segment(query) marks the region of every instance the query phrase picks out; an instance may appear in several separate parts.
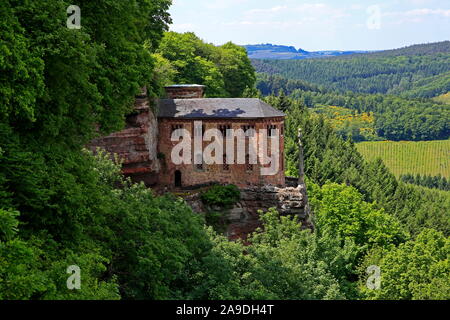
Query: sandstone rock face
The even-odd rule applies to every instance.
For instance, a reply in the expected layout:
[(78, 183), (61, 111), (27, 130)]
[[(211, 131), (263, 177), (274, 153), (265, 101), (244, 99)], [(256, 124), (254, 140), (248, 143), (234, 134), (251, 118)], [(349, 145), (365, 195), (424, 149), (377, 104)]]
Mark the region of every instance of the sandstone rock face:
[(154, 115), (150, 110), (148, 99), (145, 96), (136, 98), (135, 113), (127, 117), (125, 129), (119, 132), (114, 133), (108, 136), (99, 138), (92, 141), (87, 147), (91, 150), (95, 152), (96, 148), (99, 147), (112, 154), (116, 153), (123, 161), (123, 174), (132, 178), (132, 180), (137, 182), (142, 181), (148, 186), (152, 186), (157, 184), (160, 165), (157, 155), (158, 127), (157, 120)]
[[(237, 203), (231, 209), (225, 210), (225, 217), (227, 224), (227, 230), (226, 234), (230, 240), (242, 239), (245, 241), (250, 233), (254, 232), (261, 224), (258, 211), (261, 210), (265, 212), (272, 208), (276, 208), (281, 215), (294, 215), (298, 216), (303, 228), (313, 228), (309, 220), (309, 216), (306, 204), (306, 194), (305, 185), (295, 187), (279, 188), (271, 186), (241, 188), (241, 200)], [(214, 208), (208, 208), (204, 206), (199, 197), (199, 194), (193, 194), (185, 198), (186, 202), (192, 207), (195, 212), (204, 213)]]

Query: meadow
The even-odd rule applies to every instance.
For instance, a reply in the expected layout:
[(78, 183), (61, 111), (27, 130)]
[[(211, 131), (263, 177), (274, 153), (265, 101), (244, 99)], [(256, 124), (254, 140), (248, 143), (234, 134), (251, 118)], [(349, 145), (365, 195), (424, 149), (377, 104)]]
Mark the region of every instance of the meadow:
[(363, 142), (357, 144), (357, 148), (367, 160), (373, 160), (380, 157), (396, 176), (409, 173), (416, 174), (426, 174), (434, 176), (440, 174), (448, 179), (450, 176), (450, 140), (439, 140), (435, 141), (423, 141), (417, 142), (405, 141), (395, 142), (391, 141), (371, 142)]

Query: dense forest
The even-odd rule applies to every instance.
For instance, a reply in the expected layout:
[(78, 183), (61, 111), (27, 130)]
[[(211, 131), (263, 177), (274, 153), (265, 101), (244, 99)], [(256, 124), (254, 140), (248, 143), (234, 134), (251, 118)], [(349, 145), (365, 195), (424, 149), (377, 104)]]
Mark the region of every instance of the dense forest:
[[(288, 79), (301, 80), (324, 86), (332, 90), (343, 92), (350, 91), (360, 93), (381, 94), (399, 94), (407, 97), (430, 98), (450, 91), (449, 83), (450, 61), (450, 46), (448, 41), (423, 47), (416, 48), (419, 54), (412, 54), (415, 49), (403, 49), (386, 53), (374, 53), (322, 59), (294, 60), (253, 60), (253, 64), (259, 73), (278, 74)], [(428, 52), (423, 48), (429, 48)]]
[[(298, 156), (297, 129), (303, 128), (308, 192), (314, 216), (315, 231), (303, 230), (295, 217), (280, 216), (274, 209), (260, 215), (264, 227), (251, 235), (248, 246), (241, 241), (232, 242), (206, 224), (205, 217), (194, 213), (182, 199), (170, 194), (157, 196), (142, 184), (135, 184), (121, 175), (121, 163), (100, 150), (95, 155), (85, 150), (84, 145), (97, 135), (124, 128), (125, 116), (131, 112), (135, 96), (144, 85), (153, 97), (159, 96), (164, 85), (170, 82), (195, 82), (208, 85), (208, 97), (263, 97), (255, 86), (256, 76), (244, 49), (230, 43), (217, 47), (203, 42), (192, 33), (180, 34), (168, 32), (170, 0), (119, 0), (77, 1), (83, 8), (83, 28), (75, 31), (66, 28), (68, 0), (26, 1), (4, 0), (0, 5), (0, 299), (449, 299), (450, 199), (446, 193), (398, 181), (380, 160), (368, 163), (358, 152), (353, 141), (339, 135), (325, 117), (309, 110), (310, 98), (302, 93), (265, 96), (265, 101), (286, 112), (286, 158), (288, 173), (295, 176)], [(377, 264), (383, 271), (381, 290), (368, 290), (366, 268)], [(80, 266), (83, 275), (81, 290), (67, 290), (67, 269), (70, 265)], [(340, 97), (312, 86), (301, 89), (310, 90), (311, 100)], [(371, 106), (369, 95), (364, 111), (388, 108), (382, 100)], [(437, 121), (434, 136), (443, 133)]]
[(438, 189), (446, 191), (450, 191), (450, 182), (446, 178), (441, 175), (434, 176), (428, 175), (423, 175), (423, 176), (419, 174), (415, 175), (411, 174), (405, 174), (400, 177), (401, 181), (407, 183), (414, 184), (425, 187), (434, 189)]

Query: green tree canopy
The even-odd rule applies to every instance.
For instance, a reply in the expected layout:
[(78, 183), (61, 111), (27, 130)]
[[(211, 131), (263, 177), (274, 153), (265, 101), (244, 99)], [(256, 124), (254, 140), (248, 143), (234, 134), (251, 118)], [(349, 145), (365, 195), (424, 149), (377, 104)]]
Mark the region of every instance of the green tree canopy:
[(253, 88), (256, 80), (254, 70), (247, 55), (245, 48), (236, 45), (230, 42), (222, 46), (217, 47), (213, 45), (204, 42), (191, 32), (184, 33), (166, 32), (162, 40), (158, 50), (159, 54), (170, 62), (176, 71), (176, 73), (171, 80), (175, 83), (180, 84), (192, 83), (201, 84), (206, 86), (206, 94), (210, 97), (241, 97), (247, 87)]

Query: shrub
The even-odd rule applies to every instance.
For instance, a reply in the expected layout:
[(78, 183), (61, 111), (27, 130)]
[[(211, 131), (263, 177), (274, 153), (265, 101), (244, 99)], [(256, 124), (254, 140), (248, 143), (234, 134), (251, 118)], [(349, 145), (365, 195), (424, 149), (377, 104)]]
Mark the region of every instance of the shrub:
[(216, 185), (204, 192), (200, 196), (202, 201), (207, 205), (225, 207), (230, 206), (237, 202), (240, 198), (240, 192), (238, 188), (234, 185), (220, 186), (222, 185)]

